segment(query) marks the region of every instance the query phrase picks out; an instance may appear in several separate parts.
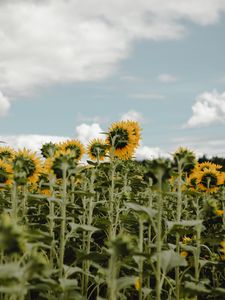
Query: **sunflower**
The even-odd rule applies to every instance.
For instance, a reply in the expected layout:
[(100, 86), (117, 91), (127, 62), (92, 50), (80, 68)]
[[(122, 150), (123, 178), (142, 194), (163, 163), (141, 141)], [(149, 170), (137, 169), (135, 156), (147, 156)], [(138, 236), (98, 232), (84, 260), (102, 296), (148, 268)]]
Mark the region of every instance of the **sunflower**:
[(224, 215), (224, 211), (220, 209), (216, 209), (215, 212), (216, 215), (219, 216), (223, 216)]
[(85, 149), (82, 143), (78, 140), (68, 140), (65, 142), (61, 143), (59, 147), (60, 149), (66, 151), (66, 150), (70, 150), (72, 155), (73, 155), (73, 158), (77, 160), (77, 161), (81, 159), (81, 158), (85, 152)]
[(106, 145), (104, 141), (100, 139), (95, 139), (91, 141), (88, 146), (87, 152), (90, 158), (90, 159), (95, 160), (99, 159), (100, 160), (104, 160), (106, 154), (108, 149), (108, 145)]
[(37, 181), (42, 170), (41, 162), (39, 158), (37, 156), (35, 152), (33, 153), (29, 150), (24, 149), (18, 151), (12, 161), (12, 163), (14, 174), (14, 180), (19, 184), (25, 184), (26, 182), (30, 183), (34, 184), (33, 183), (37, 182)]
[(65, 170), (65, 174), (68, 175), (68, 172), (74, 170), (76, 166), (76, 160), (74, 160), (74, 151), (72, 150), (58, 150), (55, 155), (55, 157), (51, 160), (48, 161), (46, 167), (53, 171), (56, 176), (57, 179), (59, 179), (63, 178), (63, 174)]
[(204, 171), (205, 169), (209, 169), (207, 170), (212, 169), (219, 170), (223, 167), (220, 165), (219, 165), (212, 163), (208, 161), (200, 163), (199, 162), (196, 166), (196, 169), (200, 171)]
[(41, 149), (41, 153), (44, 158), (46, 158), (53, 157), (56, 152), (58, 149), (59, 148), (58, 145), (51, 142), (47, 143), (46, 143), (42, 145)]
[(8, 185), (12, 183), (12, 167), (7, 163), (1, 160), (0, 161), (0, 183), (3, 184), (8, 184)]
[(196, 162), (196, 157), (195, 153), (187, 148), (183, 147), (179, 147), (175, 152), (173, 155), (174, 162), (174, 166), (177, 170), (178, 168), (179, 163), (180, 165), (181, 166), (183, 171), (189, 174), (191, 173), (191, 172), (194, 168), (197, 161)]
[(137, 139), (135, 134), (134, 133), (134, 128), (129, 122), (125, 121), (122, 121), (115, 123), (109, 128), (108, 135), (106, 139), (106, 143), (110, 146), (114, 153), (114, 155), (121, 159), (125, 159), (126, 160), (131, 158), (134, 153), (134, 151), (137, 146)]
[(15, 154), (15, 152), (12, 148), (8, 147), (0, 147), (0, 159), (4, 161), (8, 161), (12, 160)]
[(204, 168), (204, 170), (203, 171), (199, 171), (198, 174), (197, 180), (198, 186), (201, 190), (209, 192), (213, 192), (212, 193), (217, 191), (220, 185), (222, 185), (224, 182), (224, 177), (223, 173), (220, 172), (214, 168)]

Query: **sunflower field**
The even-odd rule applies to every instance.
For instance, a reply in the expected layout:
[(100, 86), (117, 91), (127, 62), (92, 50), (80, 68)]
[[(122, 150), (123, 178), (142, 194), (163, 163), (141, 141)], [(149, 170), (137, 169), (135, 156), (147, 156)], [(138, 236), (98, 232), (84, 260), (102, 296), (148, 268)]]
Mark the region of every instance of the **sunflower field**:
[[(105, 139), (93, 139), (86, 149), (79, 140), (70, 140), (57, 144), (50, 143), (44, 144), (38, 154), (26, 149), (16, 151), (8, 147), (0, 147), (0, 300), (56, 300), (127, 300), (174, 299), (178, 300), (199, 299), (225, 299), (225, 174), (221, 166), (210, 162), (198, 163), (195, 154), (187, 148), (179, 148), (169, 159), (161, 158), (140, 163), (133, 159), (141, 137), (141, 130), (139, 124), (133, 121), (121, 121), (113, 124), (103, 135)], [(81, 160), (85, 153), (90, 157), (84, 164)]]

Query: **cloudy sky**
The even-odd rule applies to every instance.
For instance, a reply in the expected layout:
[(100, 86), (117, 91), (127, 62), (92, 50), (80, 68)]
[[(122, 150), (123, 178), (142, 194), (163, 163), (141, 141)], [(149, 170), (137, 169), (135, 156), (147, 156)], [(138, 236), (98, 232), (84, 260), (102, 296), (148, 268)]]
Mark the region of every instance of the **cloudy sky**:
[(137, 152), (137, 158), (144, 158), (171, 153), (180, 145), (187, 146), (200, 154), (225, 155), (225, 138), (224, 134), (225, 114), (225, 0), (66, 0), (0, 0), (0, 139), (16, 147), (26, 147), (35, 149), (48, 140), (58, 141), (68, 138), (79, 138), (85, 143), (109, 127), (112, 122), (122, 119), (134, 119), (140, 121), (143, 131), (142, 145)]

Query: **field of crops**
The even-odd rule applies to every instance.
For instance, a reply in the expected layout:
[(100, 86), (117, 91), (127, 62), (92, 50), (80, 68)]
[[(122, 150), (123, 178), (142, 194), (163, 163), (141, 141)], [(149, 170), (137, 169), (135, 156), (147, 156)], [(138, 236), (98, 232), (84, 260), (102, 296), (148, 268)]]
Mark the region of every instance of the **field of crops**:
[[(194, 299), (225, 299), (225, 174), (221, 166), (208, 162), (198, 163), (193, 152), (185, 148), (180, 148), (167, 159), (161, 158), (139, 163), (132, 158), (141, 138), (141, 130), (138, 123), (133, 121), (122, 121), (113, 124), (103, 135), (104, 140), (96, 139), (91, 141), (87, 149), (76, 139), (57, 144), (49, 143), (43, 145), (38, 154), (25, 149), (16, 151), (3, 145), (0, 150), (0, 300), (46, 299), (83, 300), (88, 299), (107, 300)], [(79, 162), (85, 152), (90, 156), (86, 163)]]

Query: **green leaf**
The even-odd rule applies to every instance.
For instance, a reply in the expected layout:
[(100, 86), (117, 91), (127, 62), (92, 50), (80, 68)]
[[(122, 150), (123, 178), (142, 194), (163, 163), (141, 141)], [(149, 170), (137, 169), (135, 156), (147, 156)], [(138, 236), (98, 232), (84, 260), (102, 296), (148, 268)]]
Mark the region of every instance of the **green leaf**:
[(59, 278), (60, 286), (64, 292), (66, 291), (73, 290), (77, 288), (78, 283), (76, 279), (71, 279), (61, 278), (60, 280)]
[[(161, 258), (161, 267), (164, 274), (166, 274), (171, 270), (176, 267), (181, 266), (187, 266), (187, 262), (185, 258), (180, 255), (172, 250), (164, 250), (163, 252), (162, 250), (160, 254)], [(152, 256), (152, 260), (155, 261), (156, 261), (157, 257), (156, 253)]]
[(23, 273), (23, 269), (19, 267), (20, 266), (16, 263), (7, 263), (9, 264), (1, 265), (0, 266), (0, 280), (13, 279), (17, 279), (19, 281), (21, 277), (22, 279)]
[(189, 291), (193, 292), (195, 294), (205, 293), (208, 294), (211, 292), (210, 289), (206, 288), (206, 286), (202, 283), (201, 282), (197, 284), (196, 284), (193, 282), (185, 282), (184, 287)]
[(124, 276), (126, 277), (122, 277), (118, 279), (117, 280), (117, 290), (120, 291), (120, 290), (125, 288), (131, 285), (134, 285), (135, 283), (135, 281), (137, 277), (131, 276)]
[(154, 217), (156, 215), (157, 211), (151, 208), (139, 205), (139, 204), (128, 202), (130, 203), (126, 203), (127, 208), (130, 209), (134, 210), (134, 211), (143, 213), (143, 212), (147, 214), (148, 215), (150, 219)]
[(101, 229), (98, 228), (90, 225), (75, 224), (77, 223), (70, 222), (69, 224), (72, 230), (72, 232), (70, 233), (78, 231), (80, 229), (85, 231), (89, 231), (93, 233)]
[(171, 231), (175, 231), (175, 232), (179, 231), (183, 231), (183, 230), (191, 227), (195, 227), (201, 225), (202, 225), (203, 220), (202, 222), (202, 220), (183, 220), (185, 221), (175, 222), (171, 221), (167, 221), (168, 230)]
[(63, 266), (64, 268), (65, 274), (67, 278), (76, 273), (81, 273), (84, 271), (80, 268), (78, 267), (74, 267), (65, 265)]

